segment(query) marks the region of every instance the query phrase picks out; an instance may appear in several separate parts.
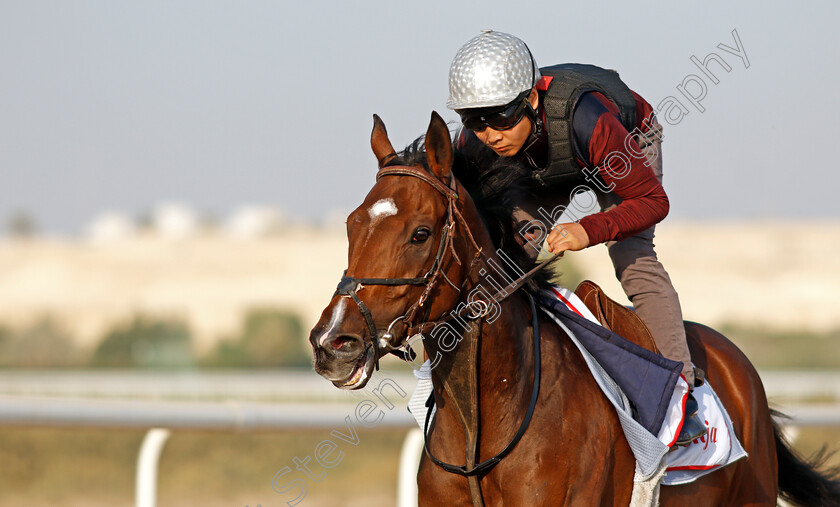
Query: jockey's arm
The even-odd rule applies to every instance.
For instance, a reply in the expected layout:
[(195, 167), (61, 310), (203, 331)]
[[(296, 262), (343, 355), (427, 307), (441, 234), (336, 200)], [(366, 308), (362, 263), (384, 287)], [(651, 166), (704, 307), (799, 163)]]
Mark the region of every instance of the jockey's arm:
[(594, 181), (590, 176), (591, 186), (596, 192), (609, 188), (622, 199), (621, 203), (610, 209), (583, 218), (578, 222), (559, 224), (548, 236), (548, 246), (553, 253), (569, 250), (574, 251), (608, 241), (618, 241), (634, 235), (660, 222), (668, 214), (669, 202), (663, 188), (646, 162), (636, 141), (613, 113), (602, 105), (604, 111), (597, 119), (588, 143), (589, 167), (595, 167), (587, 172), (594, 177), (596, 170), (601, 181)]

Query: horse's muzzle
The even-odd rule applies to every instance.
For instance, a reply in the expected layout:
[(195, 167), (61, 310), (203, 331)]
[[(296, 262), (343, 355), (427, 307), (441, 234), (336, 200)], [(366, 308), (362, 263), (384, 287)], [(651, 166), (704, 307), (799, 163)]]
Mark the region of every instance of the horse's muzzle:
[(309, 338), (315, 353), (315, 371), (338, 387), (344, 389), (357, 389), (363, 387), (369, 378), (375, 364), (375, 360), (373, 348), (366, 345), (361, 336), (353, 333), (336, 333), (330, 332), (324, 337), (319, 329), (315, 329)]

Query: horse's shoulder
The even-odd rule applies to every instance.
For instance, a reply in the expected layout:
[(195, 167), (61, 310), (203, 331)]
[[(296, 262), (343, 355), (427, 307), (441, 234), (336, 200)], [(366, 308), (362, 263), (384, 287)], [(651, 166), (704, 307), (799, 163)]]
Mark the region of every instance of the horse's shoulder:
[(579, 403), (581, 399), (607, 399), (602, 396), (591, 396), (595, 393), (600, 393), (600, 389), (579, 349), (567, 335), (563, 329), (547, 316), (542, 316), (541, 321), (541, 356), (543, 373), (542, 377), (547, 389), (562, 394), (555, 397), (552, 401), (560, 404)]

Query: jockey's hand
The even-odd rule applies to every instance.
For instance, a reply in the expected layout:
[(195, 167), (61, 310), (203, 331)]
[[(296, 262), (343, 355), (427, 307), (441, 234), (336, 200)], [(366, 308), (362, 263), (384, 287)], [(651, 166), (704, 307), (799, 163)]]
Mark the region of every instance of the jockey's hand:
[(573, 222), (555, 225), (549, 234), (547, 240), (547, 245), (550, 251), (555, 254), (566, 251), (579, 251), (589, 246), (589, 239), (587, 234), (583, 227), (578, 223)]

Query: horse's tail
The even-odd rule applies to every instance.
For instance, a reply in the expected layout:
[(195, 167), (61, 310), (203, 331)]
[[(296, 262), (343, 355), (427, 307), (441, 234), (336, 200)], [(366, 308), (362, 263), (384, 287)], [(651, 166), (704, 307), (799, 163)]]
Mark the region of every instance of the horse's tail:
[[(779, 493), (782, 498), (795, 505), (810, 506), (840, 507), (840, 467), (826, 467), (825, 462), (833, 455), (824, 448), (810, 458), (804, 458), (797, 453), (782, 434), (778, 425), (774, 421), (773, 425), (778, 467)], [(784, 417), (784, 415), (776, 411), (772, 411), (775, 417)]]

